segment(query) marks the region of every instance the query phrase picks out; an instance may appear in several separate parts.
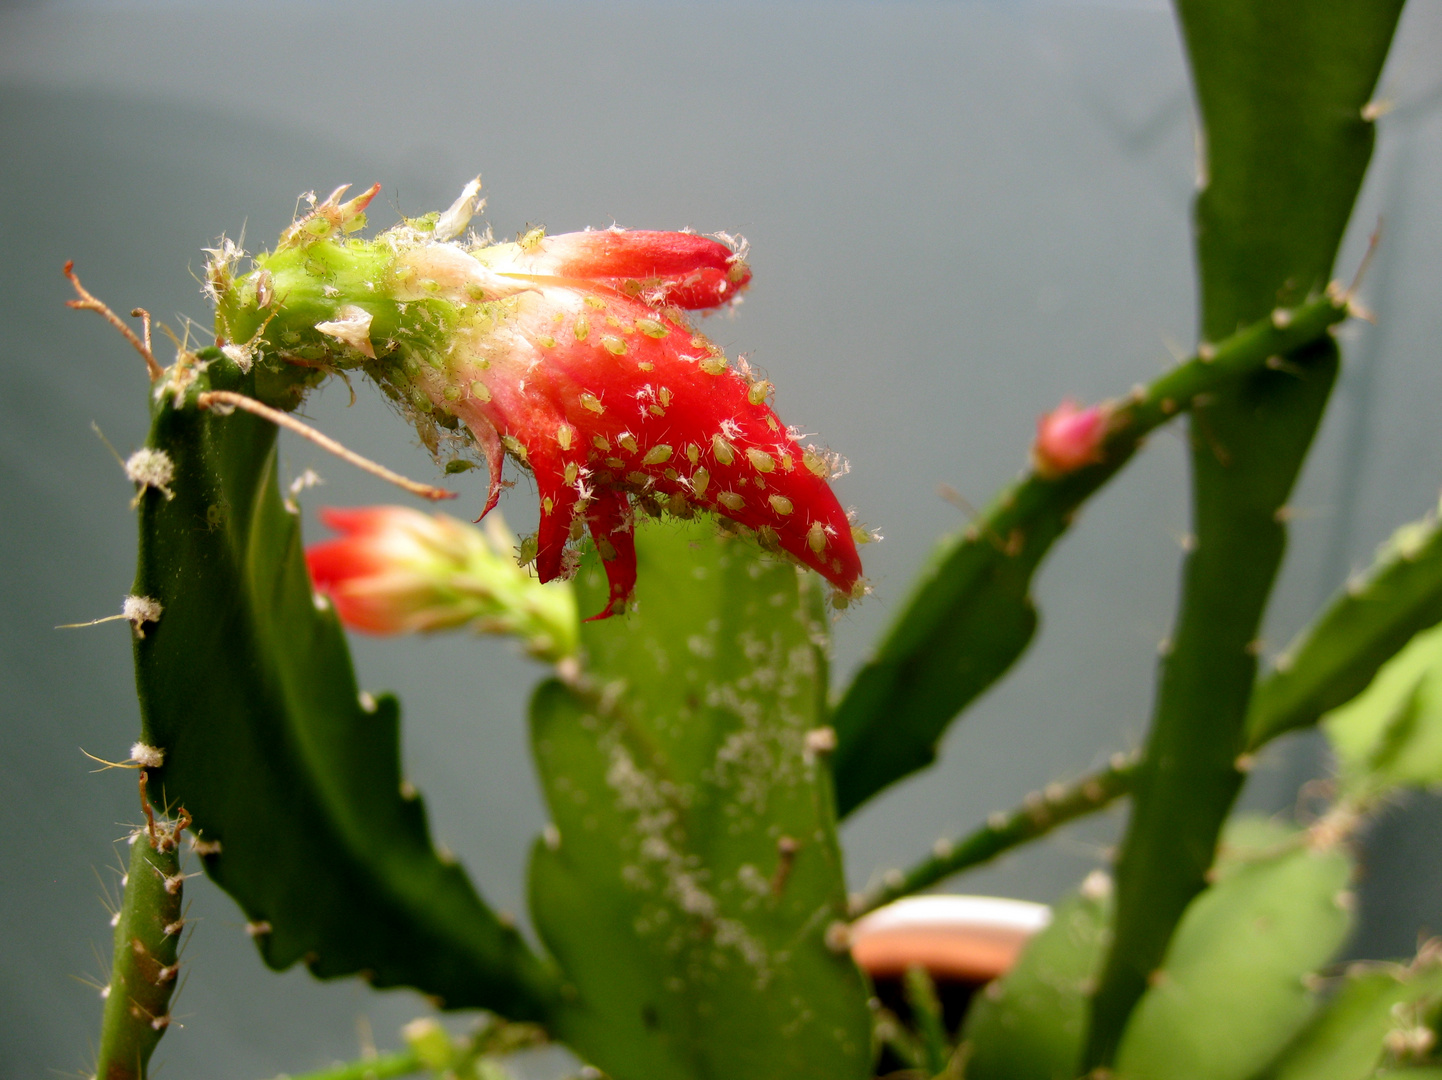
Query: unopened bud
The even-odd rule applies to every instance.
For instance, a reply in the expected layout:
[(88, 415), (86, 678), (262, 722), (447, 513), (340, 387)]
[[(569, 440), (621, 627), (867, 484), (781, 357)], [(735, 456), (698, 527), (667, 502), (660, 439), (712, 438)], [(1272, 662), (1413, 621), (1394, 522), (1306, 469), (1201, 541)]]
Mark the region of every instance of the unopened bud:
[(567, 584), (542, 585), (515, 561), (516, 540), (497, 513), (490, 516), (484, 530), (441, 514), (430, 515), (406, 507), (379, 506), (345, 510), (323, 509), (321, 519), (344, 536), (308, 548), (306, 557), (316, 589), (331, 599), (344, 624), (374, 634), (429, 632), (465, 627), (481, 632), (515, 636), (537, 658), (555, 662), (576, 655), (580, 622), (573, 592)]
[(1055, 478), (1103, 460), (1102, 449), (1107, 434), (1109, 411), (1098, 405), (1083, 408), (1071, 400), (1066, 400), (1050, 413), (1039, 418), (1032, 456), (1035, 469), (1042, 477)]

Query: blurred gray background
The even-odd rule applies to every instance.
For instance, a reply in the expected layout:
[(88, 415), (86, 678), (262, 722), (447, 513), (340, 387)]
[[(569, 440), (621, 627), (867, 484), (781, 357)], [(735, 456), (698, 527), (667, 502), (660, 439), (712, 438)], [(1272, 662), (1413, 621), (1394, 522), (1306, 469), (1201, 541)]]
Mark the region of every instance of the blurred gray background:
[[(96, 773), (78, 750), (121, 759), (138, 730), (125, 625), (57, 632), (55, 625), (113, 613), (133, 576), (132, 490), (91, 423), (124, 455), (143, 441), (145, 384), (139, 360), (95, 316), (66, 312), (65, 258), (117, 310), (143, 304), (172, 325), (209, 316), (198, 289), (199, 250), (223, 231), (263, 246), (289, 221), (298, 192), (382, 181), (373, 223), (442, 206), (479, 169), (499, 237), (542, 222), (553, 232), (603, 225), (741, 231), (753, 242), (754, 287), (735, 316), (708, 320), (706, 332), (768, 371), (785, 421), (819, 433), (854, 465), (837, 490), (887, 541), (865, 553), (877, 594), (836, 624), (838, 675), (845, 675), (887, 623), (934, 539), (963, 523), (939, 482), (979, 504), (1023, 466), (1035, 418), (1068, 394), (1093, 401), (1157, 374), (1194, 340), (1188, 209), (1194, 183), (1192, 112), (1171, 12), (1161, 3), (314, 3), (25, 3), (0, 5), (0, 438), (4, 816), (0, 839), (0, 1076), (76, 1075), (88, 1068), (100, 1002), (76, 977), (97, 974), (110, 937), (96, 879), (137, 810), (133, 773)], [(1043, 632), (1022, 665), (952, 730), (937, 768), (877, 800), (844, 829), (854, 887), (1051, 780), (1073, 776), (1142, 738), (1187, 520), (1182, 442), (1165, 432), (1089, 510), (1040, 577)], [(1273, 654), (1394, 526), (1433, 507), (1441, 484), (1442, 146), (1442, 4), (1412, 1), (1380, 92), (1393, 103), (1341, 267), (1350, 273), (1379, 214), (1386, 239), (1365, 290), (1380, 325), (1347, 328), (1347, 372), (1298, 497), (1292, 548), (1266, 637)], [(525, 748), (523, 701), (540, 671), (502, 643), (450, 638), (355, 643), (363, 684), (399, 690), (406, 708), (405, 768), (429, 799), (436, 836), (462, 858), (494, 904), (521, 915), (524, 853), (544, 819)], [(196, 879), (181, 1020), (159, 1049), (160, 1075), (253, 1080), (354, 1056), (367, 1022), (383, 1048), (424, 1005), (416, 995), (265, 971), (226, 896)], [(1423, 927), (1442, 932), (1442, 809), (1421, 798), (1394, 810), (1368, 837), (1358, 954), (1402, 955)], [(956, 883), (957, 889), (1051, 900), (1100, 862), (1121, 821), (1110, 814)], [(329, 387), (308, 411), (318, 425), (363, 453), (424, 479), (434, 467), (375, 394)], [(282, 468), (323, 474), (309, 506), (394, 501), (395, 492), (287, 437)], [(1268, 754), (1248, 787), (1249, 806), (1290, 808), (1298, 783), (1326, 769), (1318, 747), (1303, 736)], [(523, 482), (502, 505), (514, 526), (534, 520), (533, 492)], [(459, 478), (467, 506), (481, 506), (482, 480)], [(559, 1069), (555, 1055), (532, 1062), (536, 1077)]]

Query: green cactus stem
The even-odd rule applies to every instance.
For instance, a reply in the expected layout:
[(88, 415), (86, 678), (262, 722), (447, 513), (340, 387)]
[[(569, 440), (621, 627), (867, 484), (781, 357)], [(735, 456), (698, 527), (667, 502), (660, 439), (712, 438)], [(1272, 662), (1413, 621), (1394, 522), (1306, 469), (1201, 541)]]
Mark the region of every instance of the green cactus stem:
[(250, 922), (266, 928), (254, 938), (267, 964), (280, 969), (302, 960), (321, 978), (363, 973), (375, 986), (412, 985), (453, 1007), (493, 1008), (527, 1020), (544, 1016), (557, 987), (552, 971), (478, 894), (460, 866), (435, 849), (422, 801), (404, 778), (400, 756), (399, 705), (390, 695), (361, 692), (333, 605), (315, 601), (301, 546), (299, 516), (287, 503), (277, 468), (276, 429), (267, 418), (191, 407), (200, 395), (221, 390), (277, 400), (275, 376), (241, 375), (216, 347), (178, 358), (153, 396), (149, 450), (169, 462), (172, 497), (147, 489), (139, 502), (139, 556), (134, 594), (152, 603), (156, 616), (134, 640), (143, 741), (166, 752), (153, 777), (188, 807), (212, 847), (203, 859), (205, 871), (238, 901)]
[(1253, 373), (1286, 367), (1292, 379), (1297, 368), (1279, 359), (1322, 337), (1351, 313), (1350, 295), (1335, 286), (1297, 306), (1254, 322), (1128, 396), (1101, 406), (1107, 418), (1106, 435), (1092, 463), (1059, 475), (1033, 471), (1003, 493), (960, 535), (943, 541), (873, 657), (861, 668), (833, 714), (839, 743), (833, 760), (839, 814), (845, 816), (890, 783), (932, 762), (939, 737), (953, 718), (1008, 669), (1029, 643), (1037, 618), (1029, 594), (1031, 577), (1054, 542), (1066, 531), (1078, 507), (1118, 472), (1155, 428)]
[(1248, 748), (1253, 749), (1290, 730), (1314, 724), (1324, 714), (1353, 698), (1370, 683), (1377, 670), (1415, 635), (1442, 620), (1442, 527), (1434, 516), (1400, 527), (1383, 547), (1371, 568), (1348, 583), (1316, 622), (1277, 659), (1273, 674), (1259, 684), (1252, 700), (1247, 726)]
[(918, 1033), (928, 1077), (943, 1074), (952, 1055), (936, 987), (926, 969), (917, 963), (908, 967), (904, 975), (904, 993)]
[[(152, 1053), (171, 1022), (169, 1007), (178, 974), (178, 943), (184, 923), (182, 907), (184, 877), (179, 866), (178, 844), (190, 817), (182, 810), (176, 821), (152, 820), (130, 836), (131, 855), (124, 882), (122, 903), (116, 919), (111, 977), (103, 992), (105, 999), (96, 1074), (97, 1080), (143, 1080)], [(145, 799), (145, 773), (141, 773), (141, 800)]]
[[(870, 1073), (868, 991), (844, 944), (846, 900), (823, 755), (832, 735), (824, 726), (827, 627), (818, 579), (699, 522), (683, 527), (644, 527), (636, 531), (637, 566), (653, 588), (647, 601), (623, 620), (583, 624), (584, 670), (578, 679), (542, 683), (531, 699), (532, 748), (552, 822), (532, 850), (528, 892), (534, 926), (569, 983), (549, 1028), (584, 1058), (617, 1080), (692, 1080), (701, 1077), (862, 1079)], [(608, 584), (599, 554), (588, 556), (574, 580), (583, 611), (605, 595)]]
[(1011, 849), (1034, 840), (1071, 821), (1102, 809), (1129, 792), (1139, 761), (1138, 755), (1116, 754), (1106, 768), (1068, 785), (1055, 784), (1031, 795), (1016, 809), (991, 815), (980, 828), (955, 841), (939, 840), (931, 856), (904, 872), (894, 871), (884, 876), (881, 884), (856, 898), (851, 907), (852, 917), (859, 917), (901, 897), (914, 894), (960, 872), (982, 865)]
[[(1151, 732), (1117, 869), (1116, 937), (1095, 998), (1085, 1066), (1110, 1065), (1133, 1009), (1161, 962), (1183, 912), (1204, 886), (1218, 837), (1243, 780), (1236, 761), (1246, 746), (1246, 725), (1257, 665), (1257, 634), (1286, 545), (1285, 505), (1324, 412), (1340, 358), (1334, 341), (1324, 340), (1287, 353), (1278, 371), (1263, 370), (1220, 390), (1191, 420), (1191, 456), (1195, 543), (1186, 561), (1177, 627), (1161, 673)], [(1310, 293), (1327, 280), (1371, 154), (1375, 134), (1370, 102), (1403, 0), (1363, 5), (1317, 5), (1301, 0), (1179, 0), (1178, 8), (1204, 128), (1203, 186), (1195, 207), (1201, 334), (1213, 341)]]
[[(1319, 616), (1276, 660), (1273, 671), (1257, 681), (1248, 713), (1246, 753), (1254, 753), (1280, 735), (1317, 724), (1323, 716), (1349, 702), (1370, 685), (1378, 670), (1417, 634), (1442, 621), (1442, 524), (1435, 513), (1400, 527), (1381, 548), (1372, 566), (1349, 581)], [(879, 886), (856, 899), (852, 911), (857, 917), (898, 898), (916, 893), (960, 872), (966, 871), (1130, 794), (1137, 775), (1138, 757), (1118, 755), (1107, 767), (1067, 785), (1051, 785), (1008, 813), (998, 812), (982, 826), (955, 841), (940, 841), (931, 855), (904, 872), (892, 871)]]
[(1230, 400), (1225, 412), (1211, 408), (1193, 425), (1199, 444), (1212, 437), (1226, 450), (1225, 465), (1209, 448), (1193, 448), (1198, 541), (1185, 566), (1183, 603), (1169, 656), (1165, 657), (1146, 758), (1133, 792), (1133, 817), (1118, 863), (1117, 940), (1096, 1001), (1089, 1066), (1108, 1061), (1129, 1013), (1162, 958), (1178, 920), (1205, 883), (1219, 832), (1242, 785), (1246, 719), (1257, 666), (1257, 632), (1285, 546), (1285, 527), (1276, 511), (1285, 504), (1325, 405), (1337, 367), (1336, 349), (1329, 345), (1312, 349), (1305, 378), (1256, 380)]

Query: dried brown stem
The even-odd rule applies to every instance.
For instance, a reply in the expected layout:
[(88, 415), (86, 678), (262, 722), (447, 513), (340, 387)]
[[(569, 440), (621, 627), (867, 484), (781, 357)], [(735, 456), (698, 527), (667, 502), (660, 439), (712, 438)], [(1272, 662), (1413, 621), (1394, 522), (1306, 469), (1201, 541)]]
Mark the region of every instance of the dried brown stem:
[(145, 341), (136, 335), (110, 308), (86, 290), (73, 270), (73, 261), (66, 261), (63, 271), (81, 299), (65, 301), (68, 307), (79, 310), (88, 310), (97, 312), (119, 332), (144, 359), (151, 382), (161, 377), (164, 370), (154, 357), (150, 347), (149, 320), (148, 314), (136, 309), (144, 318)]
[(335, 440), (291, 416), (244, 395), (230, 391), (208, 391), (197, 396), (197, 404), (202, 410), (217, 406), (238, 408), (269, 421), (306, 439), (353, 465), (422, 498), (440, 500), (455, 498), (459, 493), (411, 480), (350, 450)]

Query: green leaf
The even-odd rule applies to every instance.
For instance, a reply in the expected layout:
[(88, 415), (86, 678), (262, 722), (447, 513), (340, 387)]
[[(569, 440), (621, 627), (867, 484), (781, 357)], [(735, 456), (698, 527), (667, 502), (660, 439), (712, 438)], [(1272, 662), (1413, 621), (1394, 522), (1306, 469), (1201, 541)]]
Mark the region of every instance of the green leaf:
[(1287, 850), (1237, 867), (1198, 897), (1186, 911), (1160, 970), (1155, 973), (1124, 1031), (1116, 1063), (1116, 1080), (1246, 1080), (1264, 1067), (1306, 1022), (1315, 1004), (1305, 978), (1330, 959), (1344, 941), (1350, 927), (1350, 895), (1345, 892), (1352, 866), (1341, 848), (1319, 850), (1298, 842)]
[[(710, 522), (682, 528), (652, 526), (638, 532), (639, 604), (629, 616), (586, 624), (587, 685), (546, 683), (531, 704), (535, 754), (555, 826), (533, 852), (529, 893), (536, 926), (570, 983), (555, 1027), (560, 1036), (616, 1080), (864, 1078), (871, 1060), (867, 990), (848, 955), (827, 948), (827, 930), (845, 918), (845, 894), (827, 769), (807, 747), (807, 734), (823, 722), (827, 637), (819, 579), (763, 554), (748, 542), (717, 537)], [(593, 555), (578, 576), (582, 609), (604, 606), (604, 578)]]
[(1077, 1075), (1087, 1016), (1087, 996), (1102, 961), (1109, 936), (1109, 889), (1084, 887), (1081, 893), (1057, 906), (1051, 924), (1032, 939), (1008, 973), (982, 990), (971, 1006), (961, 1033), (968, 1048), (966, 1080), (1070, 1080)]
[(1344, 795), (1355, 798), (1373, 798), (1391, 788), (1402, 786), (1426, 786), (1442, 782), (1442, 628), (1436, 628), (1419, 635), (1378, 673), (1370, 686), (1359, 697), (1328, 715), (1321, 723), (1339, 759)]
[(1264, 1075), (1263, 1080), (1368, 1080), (1388, 1055), (1385, 1043), (1389, 1034), (1403, 1025), (1433, 1013), (1442, 996), (1442, 967), (1407, 968), (1396, 965), (1379, 965), (1349, 973), (1332, 997)]
[[(313, 601), (296, 515), (285, 507), (277, 482), (274, 427), (243, 412), (224, 417), (174, 405), (168, 394), (157, 403), (148, 445), (168, 454), (174, 465), (173, 499), (152, 488), (142, 495), (136, 594), (158, 600), (164, 611), (136, 642), (135, 655), (145, 741), (166, 752), (150, 790), (192, 813), (196, 832), (219, 848), (204, 858), (206, 870), (246, 911), (265, 962), (278, 969), (302, 960), (321, 978), (361, 973), (378, 986), (410, 985), (439, 998), (449, 1007), (486, 1007), (513, 1017), (540, 1018), (555, 992), (554, 976), (481, 901), (459, 867), (441, 858), (431, 846), (422, 802), (404, 791), (399, 760), (398, 705), (392, 697), (361, 700), (340, 623)], [(205, 389), (213, 374), (225, 370), (218, 353), (192, 389)], [(249, 382), (217, 388), (251, 391)]]
[(1442, 529), (1434, 516), (1402, 526), (1383, 547), (1368, 573), (1348, 584), (1313, 625), (1278, 659), (1275, 672), (1260, 682), (1252, 698), (1248, 723), (1248, 745), (1254, 748), (1287, 731), (1316, 723), (1324, 714), (1350, 700), (1367, 687), (1382, 666), (1417, 633), (1442, 621)]
[[(1328, 341), (1279, 355), (1271, 367), (1219, 392), (1190, 418), (1195, 542), (1186, 563), (1178, 621), (1161, 675), (1151, 734), (1133, 795), (1133, 814), (1117, 867), (1117, 937), (1095, 1000), (1086, 1065), (1105, 1064), (1190, 900), (1203, 888), (1214, 845), (1242, 783), (1234, 762), (1245, 747), (1258, 632), (1286, 546), (1284, 508), (1323, 414), (1339, 360), (1334, 342)], [(1372, 150), (1374, 131), (1363, 112), (1377, 80), (1402, 2), (1318, 4), (1308, 0), (1178, 0), (1204, 131), (1203, 185), (1195, 210), (1203, 340), (1219, 341), (1260, 317), (1285, 323), (1298, 305), (1324, 289)]]

